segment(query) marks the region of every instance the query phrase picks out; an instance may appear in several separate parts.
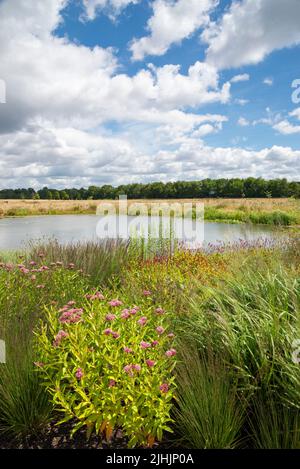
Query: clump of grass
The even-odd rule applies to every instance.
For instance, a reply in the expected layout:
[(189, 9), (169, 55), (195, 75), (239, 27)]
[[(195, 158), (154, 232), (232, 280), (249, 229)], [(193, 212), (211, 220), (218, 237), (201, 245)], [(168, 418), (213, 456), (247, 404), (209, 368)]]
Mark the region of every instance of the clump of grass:
[(260, 213), (258, 212), (254, 212), (249, 214), (249, 219), (251, 223), (260, 224), (272, 225), (279, 226), (289, 226), (295, 224), (297, 221), (297, 217), (292, 214), (280, 211), (275, 211), (270, 213), (264, 212)]
[[(228, 276), (217, 285), (209, 287), (200, 287), (198, 296), (192, 300), (192, 309), (190, 314), (184, 317), (177, 315), (175, 322), (178, 333), (197, 345), (198, 353), (202, 357), (201, 366), (208, 360), (211, 353), (222, 363), (225, 359), (229, 370), (223, 379), (234, 387), (233, 375), (238, 382), (238, 392), (253, 398), (247, 409), (252, 427), (252, 442), (247, 443), (259, 447), (297, 447), (299, 440), (299, 403), (300, 370), (292, 360), (292, 343), (300, 337), (299, 309), (300, 305), (300, 285), (299, 278), (293, 269), (284, 268), (280, 263), (280, 256), (273, 263), (262, 261), (260, 267), (257, 260), (251, 265), (251, 257), (242, 267), (242, 272), (234, 271), (235, 278)], [(187, 390), (181, 385), (182, 395), (187, 397), (183, 418), (192, 421), (192, 416), (188, 409), (194, 404), (196, 392)], [(197, 366), (186, 356), (183, 365), (186, 375), (191, 368), (191, 384), (194, 375), (199, 374)], [(272, 391), (272, 400), (264, 393), (265, 389)], [(200, 428), (203, 424), (199, 413), (196, 419)], [(286, 434), (289, 425), (293, 433), (289, 438)], [(196, 383), (191, 389), (196, 388)]]
[(289, 407), (279, 402), (275, 393), (269, 390), (264, 392), (260, 391), (254, 395), (251, 418), (249, 418), (251, 435), (255, 449), (300, 449), (300, 410)]
[(42, 385), (39, 375), (36, 371), (33, 362), (34, 361), (32, 350), (24, 347), (19, 343), (14, 345), (19, 350), (13, 350), (7, 354), (7, 364), (0, 364), (0, 432), (12, 437), (22, 439), (36, 434), (42, 430), (50, 420), (53, 407), (48, 393)]
[(77, 269), (82, 269), (84, 274), (88, 275), (90, 286), (97, 287), (108, 284), (113, 276), (118, 276), (122, 266), (129, 262), (128, 247), (127, 243), (119, 241), (110, 240), (103, 242), (81, 242), (64, 245), (55, 240), (48, 241), (31, 244), (27, 253), (27, 259), (38, 260), (40, 253), (44, 253), (46, 262), (50, 263), (60, 261), (66, 266), (73, 263)]
[(217, 207), (207, 206), (205, 208), (205, 219), (209, 221), (235, 222), (281, 226), (290, 226), (299, 222), (299, 215), (297, 218), (296, 214), (277, 210), (274, 210), (270, 212), (254, 210), (255, 209), (249, 209), (245, 206), (238, 207), (238, 210), (222, 210)]
[(30, 210), (26, 209), (28, 208), (18, 207), (14, 207), (16, 208), (12, 208), (8, 209), (5, 215), (9, 217), (19, 217), (26, 216), (30, 215)]
[(1, 251), (0, 254), (0, 262), (6, 263), (10, 262), (15, 263), (21, 259), (23, 255), (23, 253), (22, 251), (12, 250), (9, 250), (5, 251)]
[(181, 361), (176, 370), (177, 396), (177, 407), (175, 411), (176, 432), (182, 437), (182, 443), (189, 448), (206, 449), (226, 449), (238, 447), (240, 440), (240, 434), (245, 418), (245, 405), (242, 403), (237, 384), (229, 373), (223, 360), (206, 356), (190, 346), (185, 344), (181, 353)]

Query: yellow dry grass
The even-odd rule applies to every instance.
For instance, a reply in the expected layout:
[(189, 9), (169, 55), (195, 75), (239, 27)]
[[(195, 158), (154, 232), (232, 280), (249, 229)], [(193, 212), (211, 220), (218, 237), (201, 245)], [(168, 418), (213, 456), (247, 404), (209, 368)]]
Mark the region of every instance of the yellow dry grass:
[[(107, 200), (103, 201), (99, 200), (84, 200), (80, 201), (74, 200), (63, 201), (61, 200), (0, 200), (0, 216), (35, 215), (57, 213), (96, 213), (97, 206), (102, 202), (106, 202), (113, 203), (116, 207), (118, 204), (118, 200)], [(240, 210), (243, 211), (258, 211), (271, 212), (275, 211), (292, 212), (300, 212), (300, 200), (288, 199), (289, 198), (275, 199), (220, 199), (155, 199), (129, 200), (127, 204), (138, 203), (171, 203), (178, 202), (182, 203), (195, 202), (203, 202), (205, 206), (226, 211)]]

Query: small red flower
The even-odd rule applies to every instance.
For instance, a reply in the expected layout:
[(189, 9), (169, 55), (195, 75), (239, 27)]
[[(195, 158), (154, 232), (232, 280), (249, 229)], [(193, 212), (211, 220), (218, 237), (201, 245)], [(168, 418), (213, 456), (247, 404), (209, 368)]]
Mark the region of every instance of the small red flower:
[(155, 366), (156, 362), (153, 360), (150, 359), (146, 360), (146, 362), (147, 366), (151, 368), (151, 367)]
[(167, 393), (169, 389), (169, 387), (167, 383), (162, 383), (164, 384), (161, 384), (159, 388), (162, 393)]
[(165, 355), (168, 357), (171, 357), (176, 355), (177, 351), (173, 348), (169, 349), (171, 350), (166, 351)]
[(142, 341), (140, 344), (141, 348), (144, 349), (151, 348), (151, 344), (148, 342)]
[(75, 374), (76, 378), (79, 380), (81, 380), (83, 378), (84, 374), (82, 369), (80, 368), (78, 368)]
[(139, 325), (144, 326), (146, 324), (148, 319), (146, 319), (148, 318), (144, 316), (142, 317), (137, 321)]

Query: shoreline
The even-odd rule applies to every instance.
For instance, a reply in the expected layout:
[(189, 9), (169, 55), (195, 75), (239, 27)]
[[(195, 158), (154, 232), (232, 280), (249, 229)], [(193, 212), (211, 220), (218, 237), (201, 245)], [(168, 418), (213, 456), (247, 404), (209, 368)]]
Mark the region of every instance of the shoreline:
[[(128, 207), (134, 204), (147, 204), (152, 206), (159, 203), (164, 204), (172, 204), (203, 203), (205, 207), (204, 221), (208, 222), (237, 224), (247, 224), (273, 226), (284, 226), (298, 229), (300, 226), (300, 200), (292, 199), (132, 199), (128, 201)], [(0, 202), (0, 220), (5, 219), (45, 216), (78, 215), (96, 215), (97, 208), (99, 204), (103, 203), (113, 204), (118, 215), (118, 200), (71, 200), (67, 201), (55, 200), (18, 200), (20, 199), (6, 200), (1, 199)]]
[[(247, 225), (260, 226), (273, 227), (279, 229), (291, 229), (300, 230), (300, 224), (286, 224), (264, 223), (258, 223), (250, 221), (245, 220), (245, 221), (228, 218), (224, 219), (220, 218), (208, 218), (204, 217), (204, 223), (219, 223), (226, 224)], [(75, 212), (66, 211), (68, 212), (44, 213), (43, 214), (37, 213), (31, 213), (19, 215), (10, 215), (0, 216), (0, 222), (3, 220), (24, 219), (33, 218), (57, 216), (59, 217), (64, 216), (83, 216), (88, 215), (97, 217), (97, 214), (91, 211), (81, 212), (73, 211)], [(195, 217), (192, 218), (195, 219)]]

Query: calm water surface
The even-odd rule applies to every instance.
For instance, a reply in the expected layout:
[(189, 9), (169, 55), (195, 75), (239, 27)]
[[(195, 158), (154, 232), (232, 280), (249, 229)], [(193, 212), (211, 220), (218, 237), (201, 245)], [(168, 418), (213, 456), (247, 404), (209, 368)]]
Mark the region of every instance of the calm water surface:
[[(31, 240), (38, 240), (44, 238), (54, 238), (63, 243), (92, 240), (97, 240), (96, 230), (100, 217), (95, 215), (60, 215), (58, 216), (44, 216), (4, 219), (0, 219), (0, 250), (16, 249), (22, 247)], [(277, 230), (273, 227), (243, 224), (204, 223), (204, 240), (205, 244), (211, 243), (215, 244), (219, 242), (232, 242), (240, 240), (253, 241), (262, 238), (274, 238)], [(147, 220), (145, 216), (144, 221)]]

